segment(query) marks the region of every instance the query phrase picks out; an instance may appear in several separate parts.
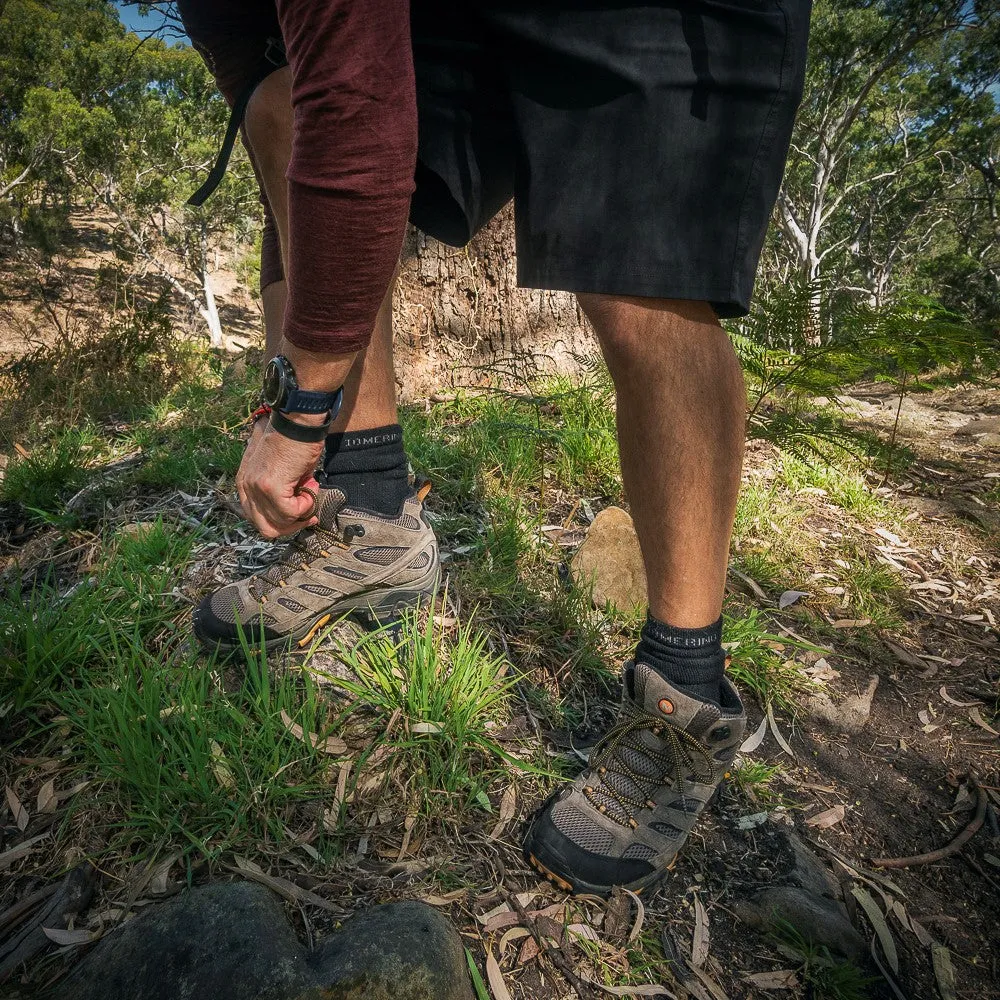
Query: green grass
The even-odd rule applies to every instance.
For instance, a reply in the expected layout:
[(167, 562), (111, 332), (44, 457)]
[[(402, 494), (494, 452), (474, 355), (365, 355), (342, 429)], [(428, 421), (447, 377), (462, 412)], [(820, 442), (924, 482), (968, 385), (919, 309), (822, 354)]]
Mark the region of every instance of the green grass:
[(796, 927), (784, 920), (778, 920), (773, 935), (780, 944), (791, 951), (801, 963), (797, 973), (805, 985), (808, 995), (818, 1000), (868, 1000), (872, 995), (871, 989), (878, 980), (867, 975), (853, 963), (834, 957), (825, 945), (818, 944), (805, 937)]
[(774, 805), (786, 803), (785, 797), (771, 786), (783, 776), (784, 770), (781, 764), (770, 764), (757, 760), (743, 759), (731, 768), (731, 778), (743, 794), (754, 803), (769, 807)]
[[(371, 749), (374, 753), (385, 740), (391, 746), (410, 809), (427, 817), (477, 805), (489, 809), (488, 785), (510, 758), (490, 735), (507, 718), (511, 694), (516, 682), (506, 658), (490, 650), (488, 636), (474, 628), (472, 615), (452, 629), (438, 622), (439, 616), (425, 614), (423, 622), (413, 613), (404, 616), (398, 628), (387, 628), (361, 636), (357, 643), (343, 650), (343, 658), (355, 678), (337, 681), (354, 698), (349, 710), (365, 724), (373, 724), (376, 737)], [(307, 672), (321, 636), (313, 646), (302, 668)]]
[(838, 466), (823, 464), (808, 464), (800, 459), (789, 455), (783, 455), (782, 472), (785, 484), (793, 491), (809, 488), (822, 490), (831, 502), (865, 522), (895, 523), (896, 519), (887, 504), (875, 494), (874, 488), (858, 465), (845, 463)]

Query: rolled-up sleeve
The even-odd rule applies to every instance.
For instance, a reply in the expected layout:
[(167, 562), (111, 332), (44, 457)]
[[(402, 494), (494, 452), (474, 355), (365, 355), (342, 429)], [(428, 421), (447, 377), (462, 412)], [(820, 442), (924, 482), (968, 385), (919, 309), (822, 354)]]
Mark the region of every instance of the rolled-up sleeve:
[(379, 307), (398, 262), (412, 192), (416, 152), (416, 112), (408, 0), (278, 0), (277, 8), (292, 74), (293, 144), (289, 171), (288, 296), (283, 335), (292, 343), (308, 351), (347, 354), (367, 346)]

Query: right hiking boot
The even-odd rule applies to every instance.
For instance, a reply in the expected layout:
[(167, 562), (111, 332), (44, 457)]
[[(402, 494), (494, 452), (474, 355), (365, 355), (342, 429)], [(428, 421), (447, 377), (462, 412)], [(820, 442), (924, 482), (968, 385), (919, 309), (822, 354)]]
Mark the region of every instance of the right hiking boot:
[(241, 649), (240, 631), (251, 646), (263, 644), (269, 650), (295, 645), (303, 648), (328, 622), (351, 613), (372, 628), (392, 622), (406, 609), (417, 607), (432, 598), (438, 587), (440, 571), (436, 538), (423, 512), (422, 493), (407, 498), (399, 515), (391, 516), (349, 507), (340, 489), (320, 489), (317, 504), (318, 525), (301, 530), (288, 544), (280, 558), (263, 572), (222, 588), (205, 598), (194, 612), (193, 627), (196, 637), (208, 648), (224, 653)]
[(718, 787), (743, 740), (747, 720), (740, 698), (728, 679), (721, 682), (721, 705), (699, 700), (676, 688), (646, 663), (629, 663), (625, 665), (623, 702), (618, 721), (591, 752), (587, 769), (573, 782), (563, 787), (542, 806), (530, 825), (523, 850), (528, 863), (557, 886), (569, 892), (608, 896), (616, 885), (639, 892), (664, 876)]

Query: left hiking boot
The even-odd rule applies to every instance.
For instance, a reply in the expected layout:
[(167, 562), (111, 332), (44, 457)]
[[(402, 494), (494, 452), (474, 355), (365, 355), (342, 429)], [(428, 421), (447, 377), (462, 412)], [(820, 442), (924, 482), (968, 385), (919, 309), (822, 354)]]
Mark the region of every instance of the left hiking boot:
[(723, 680), (719, 705), (702, 701), (683, 693), (645, 663), (625, 665), (623, 702), (619, 721), (592, 750), (587, 768), (577, 779), (550, 798), (532, 821), (524, 847), (526, 860), (550, 881), (566, 891), (607, 896), (616, 885), (639, 892), (663, 877), (723, 778), (742, 741), (747, 719), (739, 696), (728, 680)]
[(320, 489), (317, 506), (318, 525), (301, 530), (287, 545), (281, 557), (264, 571), (206, 596), (194, 613), (193, 632), (204, 646), (224, 653), (241, 649), (240, 632), (251, 647), (264, 645), (268, 651), (294, 645), (304, 647), (327, 623), (351, 613), (371, 627), (396, 621), (400, 613), (430, 600), (437, 590), (440, 572), (437, 542), (422, 508), (423, 491), (406, 498), (398, 515), (391, 516), (349, 507), (340, 489)]

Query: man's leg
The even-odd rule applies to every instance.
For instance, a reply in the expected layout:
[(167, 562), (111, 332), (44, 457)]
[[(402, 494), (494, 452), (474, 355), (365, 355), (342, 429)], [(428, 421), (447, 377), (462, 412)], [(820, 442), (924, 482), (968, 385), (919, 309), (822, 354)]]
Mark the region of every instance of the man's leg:
[(709, 305), (697, 301), (580, 294), (580, 303), (595, 329), (615, 384), (622, 473), (647, 571), (650, 612), (633, 661), (625, 666), (623, 709), (620, 721), (592, 753), (588, 770), (549, 801), (531, 826), (524, 849), (530, 862), (557, 885), (578, 892), (607, 893), (615, 884), (639, 889), (659, 878), (690, 832), (742, 740), (746, 717), (736, 692), (724, 678), (725, 655), (721, 645), (721, 611), (744, 445), (745, 399), (741, 370), (731, 344)]
[[(317, 477), (320, 483), (319, 532), (303, 532), (285, 557), (263, 574), (229, 586), (204, 599), (195, 616), (195, 632), (206, 644), (227, 649), (239, 646), (237, 622), (256, 639), (257, 623), (263, 622), (265, 641), (271, 646), (307, 642), (319, 627), (334, 616), (354, 610), (386, 618), (402, 607), (419, 602), (437, 587), (437, 549), (432, 530), (423, 518), (421, 504), (408, 485), (408, 464), (398, 423), (395, 380), (392, 355), (391, 285), (377, 316), (371, 343), (358, 354), (345, 381), (343, 405), (328, 440)], [(280, 344), (287, 292), (279, 252), (287, 245), (288, 205), (285, 175), (291, 150), (290, 72), (286, 69), (274, 72), (259, 85), (249, 103), (245, 123), (247, 141), (266, 199), (270, 225), (266, 230), (262, 258), (262, 291), (267, 352), (274, 353)], [(347, 540), (346, 547), (331, 544), (330, 535)]]
[(745, 397), (742, 373), (733, 348), (709, 304), (678, 300), (579, 295), (580, 303), (595, 329), (616, 387), (617, 417), (622, 473), (647, 573), (650, 612), (653, 617), (678, 629), (697, 630), (714, 624), (720, 617), (744, 446)]

